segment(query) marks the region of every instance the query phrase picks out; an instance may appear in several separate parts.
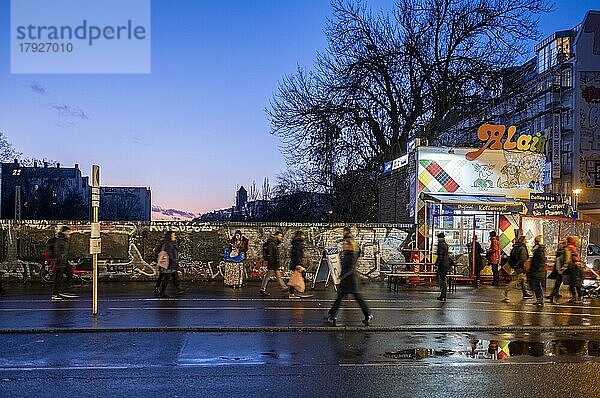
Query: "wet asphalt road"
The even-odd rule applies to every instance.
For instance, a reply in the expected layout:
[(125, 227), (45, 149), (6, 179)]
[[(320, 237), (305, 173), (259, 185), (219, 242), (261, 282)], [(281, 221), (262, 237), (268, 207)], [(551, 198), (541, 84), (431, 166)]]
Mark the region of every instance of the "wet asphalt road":
[(91, 315), (90, 287), (72, 289), (82, 297), (58, 303), (49, 302), (48, 285), (9, 285), (10, 294), (0, 300), (0, 397), (59, 396), (218, 396), (342, 396), (475, 397), (499, 395), (504, 397), (541, 396), (589, 397), (600, 396), (600, 300), (587, 301), (583, 306), (550, 305), (540, 308), (515, 296), (511, 303), (500, 303), (501, 291), (490, 287), (475, 289), (461, 286), (446, 304), (435, 301), (435, 288), (402, 289), (398, 294), (389, 292), (383, 284), (371, 283), (363, 287), (376, 318), (370, 328), (360, 326), (361, 314), (355, 303), (346, 302), (340, 315), (341, 327), (329, 328), (322, 319), (335, 296), (333, 290), (317, 290), (311, 298), (290, 301), (285, 293), (273, 290), (271, 298), (258, 297), (255, 285), (234, 291), (215, 285), (192, 286), (180, 299), (154, 300), (149, 284), (106, 283), (100, 286), (100, 314), (96, 320)]

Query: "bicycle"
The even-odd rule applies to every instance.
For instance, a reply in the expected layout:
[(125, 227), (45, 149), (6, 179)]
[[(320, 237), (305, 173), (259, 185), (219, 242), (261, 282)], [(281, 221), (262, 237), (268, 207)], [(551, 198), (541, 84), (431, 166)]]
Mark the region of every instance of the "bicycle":
[[(93, 273), (91, 259), (85, 258), (74, 261), (68, 261), (72, 268), (72, 272), (73, 278), (77, 280), (82, 284), (92, 283)], [(55, 272), (54, 263), (52, 260), (46, 260), (43, 265), (40, 266), (39, 275), (43, 282), (49, 283), (54, 281)]]

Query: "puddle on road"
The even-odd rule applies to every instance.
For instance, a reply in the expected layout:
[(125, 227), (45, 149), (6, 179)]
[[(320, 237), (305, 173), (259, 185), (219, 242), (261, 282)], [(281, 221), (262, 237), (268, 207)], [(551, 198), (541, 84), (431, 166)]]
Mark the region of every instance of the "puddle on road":
[(463, 358), (467, 360), (503, 360), (513, 357), (565, 357), (578, 357), (592, 359), (600, 358), (600, 340), (558, 339), (537, 341), (519, 340), (509, 340), (493, 339), (487, 340), (470, 337), (465, 339), (463, 344), (459, 344), (452, 349), (426, 348), (420, 347), (390, 351), (386, 351), (382, 356), (387, 359), (400, 360), (422, 360), (430, 358), (450, 358), (454, 359)]

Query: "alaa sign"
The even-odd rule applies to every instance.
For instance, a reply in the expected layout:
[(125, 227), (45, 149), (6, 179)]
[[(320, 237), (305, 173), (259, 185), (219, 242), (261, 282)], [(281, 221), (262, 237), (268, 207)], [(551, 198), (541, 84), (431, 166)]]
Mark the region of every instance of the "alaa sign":
[(480, 149), (466, 148), (450, 148), (422, 147), (418, 148), (418, 192), (433, 193), (449, 193), (479, 195), (500, 195), (512, 198), (529, 199), (531, 192), (543, 192), (545, 157), (542, 152), (545, 147), (545, 140), (539, 136), (515, 137), (513, 125), (507, 131), (505, 126), (483, 125), (478, 131), (478, 136), (484, 143)]

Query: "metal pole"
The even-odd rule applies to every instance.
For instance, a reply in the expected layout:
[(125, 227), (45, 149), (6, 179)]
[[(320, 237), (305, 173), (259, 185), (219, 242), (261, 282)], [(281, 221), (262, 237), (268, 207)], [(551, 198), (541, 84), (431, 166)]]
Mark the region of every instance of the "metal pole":
[(99, 218), (100, 194), (100, 167), (97, 165), (92, 165), (91, 182), (91, 197), (92, 219), (90, 237), (90, 254), (92, 254), (92, 261), (93, 265), (92, 276), (93, 291), (92, 310), (92, 314), (96, 317), (98, 313), (98, 255), (101, 251), (101, 240)]
[[(92, 314), (97, 317), (98, 311), (98, 254), (92, 254), (93, 268), (93, 278), (92, 276), (93, 284), (93, 303)], [(99, 207), (93, 207), (93, 222), (98, 224), (99, 220)]]

